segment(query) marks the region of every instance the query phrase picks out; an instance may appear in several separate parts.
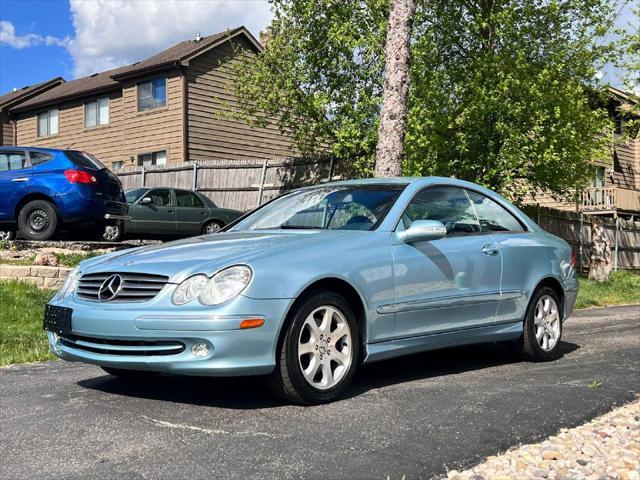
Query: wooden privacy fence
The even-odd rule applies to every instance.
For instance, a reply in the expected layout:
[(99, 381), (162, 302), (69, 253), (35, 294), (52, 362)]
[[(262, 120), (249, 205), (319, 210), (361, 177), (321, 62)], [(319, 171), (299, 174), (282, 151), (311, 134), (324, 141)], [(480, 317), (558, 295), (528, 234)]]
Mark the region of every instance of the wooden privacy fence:
[(217, 205), (243, 211), (248, 211), (280, 194), (298, 187), (341, 178), (351, 178), (353, 174), (352, 162), (327, 157), (323, 158), (244, 159), (222, 160), (188, 162), (177, 166), (164, 166), (142, 167), (131, 170), (116, 171), (125, 189), (141, 187), (172, 187), (199, 191), (213, 200)]
[[(208, 196), (218, 205), (243, 211), (248, 211), (282, 193), (299, 187), (337, 179), (354, 178), (356, 173), (351, 159), (317, 158), (245, 159), (231, 159), (189, 162), (176, 166), (158, 166), (117, 171), (125, 189), (141, 187), (172, 187), (199, 191)], [(562, 238), (570, 244), (578, 257), (579, 265), (582, 270), (588, 270), (591, 248), (591, 220), (595, 216), (534, 206), (525, 207), (525, 211), (545, 230)], [(640, 271), (640, 223), (621, 219), (602, 218), (606, 234), (611, 244), (614, 268)]]
[[(577, 256), (578, 264), (581, 270), (588, 271), (591, 253), (591, 222), (596, 219), (596, 215), (562, 211), (546, 208), (538, 208), (534, 207), (524, 209), (536, 223), (545, 230), (562, 238), (570, 244)], [(611, 246), (614, 269), (622, 269), (640, 271), (640, 222), (627, 220), (620, 218), (615, 219), (606, 217), (599, 217), (603, 222), (604, 229)]]

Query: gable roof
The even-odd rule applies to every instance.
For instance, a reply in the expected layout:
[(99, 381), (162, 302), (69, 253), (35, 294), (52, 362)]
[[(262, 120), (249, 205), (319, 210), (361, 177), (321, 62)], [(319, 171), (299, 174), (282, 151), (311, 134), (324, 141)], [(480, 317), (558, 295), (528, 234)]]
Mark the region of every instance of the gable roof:
[(65, 80), (61, 77), (55, 77), (55, 78), (29, 86), (26, 86), (1, 96), (0, 97), (0, 110), (8, 108), (43, 91), (44, 91), (65, 82)]
[(134, 77), (161, 71), (182, 65), (187, 65), (189, 60), (239, 35), (244, 35), (257, 50), (263, 49), (260, 45), (245, 27), (239, 27), (234, 29), (203, 37), (199, 40), (190, 40), (181, 42), (159, 53), (139, 62), (66, 82), (17, 106), (13, 111), (23, 111), (79, 97), (119, 88), (123, 80)]

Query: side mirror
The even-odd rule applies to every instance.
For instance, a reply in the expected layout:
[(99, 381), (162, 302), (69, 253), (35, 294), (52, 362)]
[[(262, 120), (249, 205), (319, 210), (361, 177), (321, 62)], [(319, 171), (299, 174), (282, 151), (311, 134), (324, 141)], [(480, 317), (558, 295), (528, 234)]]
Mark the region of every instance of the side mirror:
[(429, 241), (443, 238), (447, 233), (446, 228), (442, 222), (434, 220), (417, 220), (412, 222), (410, 226), (405, 230), (398, 233), (399, 239), (408, 244), (420, 241)]
[(141, 205), (148, 205), (152, 204), (152, 199), (149, 197), (145, 197), (140, 201)]

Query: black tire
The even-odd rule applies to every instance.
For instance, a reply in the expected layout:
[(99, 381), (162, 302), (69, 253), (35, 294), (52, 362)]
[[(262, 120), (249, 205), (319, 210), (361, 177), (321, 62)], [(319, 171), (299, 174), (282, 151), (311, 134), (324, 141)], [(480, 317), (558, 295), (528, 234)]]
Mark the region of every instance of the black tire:
[(0, 242), (5, 241), (10, 241), (15, 239), (16, 237), (16, 231), (12, 229), (10, 229), (4, 230), (0, 228)]
[[(200, 233), (204, 234), (211, 233), (209, 234), (215, 233), (219, 230), (224, 226), (221, 221), (217, 221), (213, 220), (215, 221), (209, 221), (204, 224), (202, 228), (202, 232)], [(209, 228), (213, 228), (216, 230), (214, 231), (208, 232)]]
[[(559, 346), (561, 342), (563, 317), (563, 305), (555, 291), (549, 287), (542, 287), (534, 292), (528, 307), (524, 323), (523, 335), (519, 341), (519, 352), (524, 359), (537, 362), (554, 360), (560, 357)], [(545, 296), (552, 298), (555, 303), (557, 310), (559, 329), (558, 337), (552, 349), (545, 351), (540, 344), (536, 337), (536, 329), (535, 320), (538, 302)]]
[(100, 236), (101, 240), (112, 242), (118, 242), (122, 240), (123, 234), (123, 224), (120, 222), (116, 222), (118, 223), (105, 225), (102, 229), (102, 232)]
[(29, 202), (23, 206), (18, 215), (18, 229), (27, 240), (49, 240), (56, 232), (58, 224), (58, 216), (56, 210), (52, 204), (44, 200), (35, 200)]
[[(339, 399), (345, 392), (352, 380), (358, 365), (360, 352), (360, 335), (356, 317), (347, 301), (339, 294), (328, 291), (319, 291), (305, 297), (291, 311), (283, 328), (284, 330), (276, 352), (276, 366), (271, 374), (267, 378), (268, 385), (275, 394), (288, 402), (304, 405), (327, 403)], [(304, 377), (298, 357), (298, 342), (305, 321), (312, 312), (321, 306), (329, 306), (338, 310), (345, 319), (349, 326), (351, 337), (351, 360), (348, 368), (335, 386), (326, 390), (315, 388)], [(337, 348), (334, 343), (330, 348)]]
[(125, 380), (142, 379), (149, 377), (157, 376), (158, 372), (149, 371), (131, 370), (122, 369), (110, 367), (101, 367), (105, 372), (111, 375)]

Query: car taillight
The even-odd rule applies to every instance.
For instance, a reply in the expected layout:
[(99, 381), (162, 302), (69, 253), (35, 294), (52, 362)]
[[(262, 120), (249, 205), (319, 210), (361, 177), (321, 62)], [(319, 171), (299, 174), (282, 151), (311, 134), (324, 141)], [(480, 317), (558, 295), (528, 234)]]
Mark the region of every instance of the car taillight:
[(571, 265), (575, 270), (577, 267), (577, 259), (576, 254), (572, 249), (571, 256)]
[(96, 177), (84, 171), (80, 170), (65, 170), (64, 174), (67, 179), (70, 183), (92, 184), (97, 183)]

